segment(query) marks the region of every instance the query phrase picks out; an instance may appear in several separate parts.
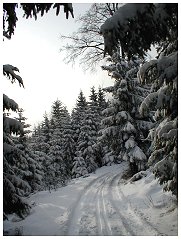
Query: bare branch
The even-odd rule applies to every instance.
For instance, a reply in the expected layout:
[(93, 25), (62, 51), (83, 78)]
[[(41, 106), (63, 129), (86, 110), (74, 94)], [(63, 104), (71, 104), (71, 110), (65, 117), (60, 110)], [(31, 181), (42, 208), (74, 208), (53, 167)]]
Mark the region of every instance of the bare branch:
[(91, 8), (84, 15), (79, 17), (76, 21), (82, 23), (79, 29), (71, 35), (67, 36), (61, 36), (61, 40), (66, 41), (66, 45), (63, 45), (60, 50), (62, 52), (66, 52), (66, 56), (63, 60), (67, 63), (72, 63), (74, 64), (76, 60), (80, 60), (80, 64), (83, 68), (85, 70), (95, 71), (97, 64), (103, 59), (104, 47), (104, 43), (102, 38), (100, 34), (100, 28), (101, 24), (105, 22), (106, 19), (110, 17), (110, 10), (112, 13), (116, 10), (114, 4), (110, 4), (109, 9), (106, 4), (100, 3), (100, 4), (96, 3), (91, 5)]

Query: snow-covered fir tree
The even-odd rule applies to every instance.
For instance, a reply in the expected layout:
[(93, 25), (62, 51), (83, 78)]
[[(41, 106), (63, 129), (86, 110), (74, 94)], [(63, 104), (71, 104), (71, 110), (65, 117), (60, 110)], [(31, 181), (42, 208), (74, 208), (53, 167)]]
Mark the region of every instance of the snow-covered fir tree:
[(32, 135), (32, 147), (33, 147), (35, 151), (39, 151), (45, 153), (46, 155), (49, 151), (49, 147), (50, 147), (49, 143), (46, 139), (47, 137), (44, 131), (44, 123), (42, 123), (44, 122), (40, 123), (35, 127), (34, 132)]
[(50, 188), (52, 186), (53, 186), (55, 190), (57, 186), (58, 188), (58, 185), (63, 185), (65, 181), (65, 163), (63, 158), (62, 149), (62, 134), (58, 128), (56, 128), (53, 133), (50, 142), (50, 147), (48, 155), (50, 159), (49, 161), (44, 162), (45, 169), (45, 177)]
[(81, 90), (78, 96), (76, 103), (76, 105), (72, 112), (71, 117), (72, 125), (73, 135), (73, 139), (76, 144), (79, 136), (80, 130), (81, 124), (82, 126), (82, 121), (85, 115), (85, 112), (87, 108), (87, 102), (85, 97), (82, 91), (83, 90)]
[(62, 132), (64, 125), (65, 121), (66, 122), (68, 114), (68, 112), (66, 108), (63, 104), (58, 98), (55, 102), (54, 101), (52, 105), (51, 118), (53, 119), (53, 123), (55, 128), (59, 128)]
[(96, 93), (95, 88), (96, 87), (92, 87), (90, 97), (89, 95), (90, 101), (88, 107), (88, 113), (91, 113), (92, 116), (91, 119), (92, 120), (95, 127), (94, 139), (95, 143), (93, 146), (93, 152), (96, 164), (100, 167), (102, 166), (102, 159), (103, 155), (102, 154), (101, 149), (97, 143), (97, 141), (98, 133), (101, 127), (101, 121), (103, 117), (102, 112), (104, 108), (105, 110), (106, 104), (105, 96), (103, 91), (99, 86), (98, 93)]
[(48, 156), (47, 154), (48, 154), (50, 148), (50, 144), (49, 141), (46, 141), (46, 136), (45, 131), (41, 128), (44, 127), (44, 122), (43, 122), (41, 123), (40, 123), (36, 126), (35, 126), (31, 136), (29, 140), (29, 146), (31, 150), (31, 152), (36, 159), (36, 162), (39, 166), (38, 172), (42, 175), (43, 179), (42, 177), (41, 187), (40, 185), (39, 189), (47, 189), (47, 185), (46, 176), (45, 171), (46, 173), (46, 166), (45, 168), (46, 163), (50, 161), (51, 160)]
[[(97, 138), (100, 130), (101, 128), (102, 130), (103, 124), (102, 126), (101, 122), (104, 117), (102, 111), (107, 108), (108, 104), (105, 97), (105, 93), (101, 87), (99, 87), (98, 90), (97, 97), (98, 111), (99, 117), (98, 121), (99, 123), (99, 127), (97, 136)], [(108, 164), (105, 162), (109, 161), (108, 159), (108, 154), (104, 159), (104, 155), (105, 157), (106, 153), (108, 153), (106, 149), (103, 144), (102, 145), (100, 141), (97, 141), (94, 147), (96, 157), (96, 161), (99, 167), (103, 166)]]
[[(148, 161), (149, 165), (154, 165), (153, 171), (156, 177), (158, 177), (160, 184), (164, 184), (164, 190), (171, 190), (173, 194), (178, 195), (178, 171), (177, 173), (178, 167), (178, 146), (177, 148), (178, 142), (178, 90), (177, 86), (178, 82), (177, 62), (178, 56), (178, 52), (174, 49), (176, 49), (175, 41), (170, 43), (168, 47), (164, 49), (158, 60), (154, 60), (144, 64), (140, 69), (139, 74), (140, 82), (149, 81), (152, 83), (152, 89), (150, 94), (145, 98), (140, 107), (140, 112), (144, 115), (149, 114), (151, 110), (154, 110), (155, 112), (154, 118), (156, 122), (156, 126), (151, 129), (147, 139), (151, 141), (151, 145), (150, 150), (151, 154)], [(171, 47), (174, 50), (171, 54), (169, 51)]]
[(97, 167), (97, 165), (95, 161), (95, 158), (93, 146), (96, 142), (97, 129), (97, 125), (94, 120), (95, 120), (94, 115), (91, 110), (92, 109), (88, 109), (84, 118), (82, 122), (82, 125), (80, 129), (80, 132), (76, 147), (76, 151), (81, 152), (81, 156), (83, 157), (86, 164), (87, 169), (89, 173), (95, 171), (95, 170)]
[(89, 175), (88, 172), (86, 164), (84, 158), (80, 155), (82, 155), (82, 152), (78, 151), (76, 151), (76, 157), (74, 157), (73, 161), (72, 176), (73, 178), (77, 178), (82, 176), (85, 177)]
[(112, 56), (115, 51), (117, 51), (117, 47), (121, 45), (121, 53), (122, 57), (127, 57), (130, 59), (136, 56), (142, 57), (142, 58), (146, 56), (146, 52), (150, 50), (151, 44), (159, 44), (163, 42), (169, 43), (170, 40), (172, 40), (173, 35), (177, 37), (178, 4), (176, 3), (171, 4), (169, 3), (144, 3), (140, 4), (134, 3), (128, 3), (120, 7), (114, 15), (107, 19), (101, 27), (100, 31), (104, 38), (104, 56), (107, 53)]
[(105, 47), (104, 48), (105, 52), (112, 56), (116, 50), (118, 45), (121, 45), (122, 57), (127, 56), (131, 59), (135, 55), (142, 57), (146, 56), (146, 51), (150, 49), (151, 44), (157, 44), (160, 51), (158, 59), (148, 62), (142, 66), (139, 72), (139, 76), (140, 82), (144, 83), (147, 82), (152, 84), (151, 92), (143, 101), (140, 108), (141, 115), (149, 116), (151, 111), (156, 111), (154, 118), (156, 122), (156, 126), (151, 129), (148, 138), (152, 143), (150, 150), (152, 152), (148, 162), (152, 165), (154, 165), (154, 170), (155, 176), (159, 178), (160, 183), (164, 185), (164, 190), (171, 190), (176, 196), (178, 192), (177, 187), (178, 183), (177, 174), (177, 168), (178, 164), (177, 159), (177, 111), (177, 81), (178, 75), (177, 71), (178, 45), (178, 4), (158, 3), (159, 4), (147, 3), (145, 4), (126, 4), (118, 10), (116, 14), (109, 19), (108, 18), (101, 27), (101, 33), (103, 34)]
[[(97, 138), (98, 132), (100, 128), (101, 118), (101, 112), (103, 105), (104, 99), (103, 94), (100, 98), (98, 103), (98, 96), (98, 95), (95, 90), (95, 87), (92, 87), (90, 97), (89, 95), (90, 100), (87, 105), (87, 110), (86, 108), (83, 117), (79, 135), (76, 146), (76, 151), (79, 152), (79, 156), (83, 157), (86, 164), (87, 169), (89, 173), (95, 171), (95, 170), (98, 166), (102, 166), (102, 162), (98, 151), (97, 142)], [(102, 104), (100, 108), (99, 103)]]
[(93, 104), (96, 105), (98, 104), (98, 94), (97, 94), (94, 86), (90, 88), (92, 89), (91, 90), (90, 89), (91, 93), (89, 97), (93, 106)]
[(98, 88), (97, 99), (98, 103), (99, 111), (100, 116), (102, 116), (102, 111), (106, 108), (107, 104), (105, 97), (105, 94), (102, 88), (100, 87)]
[(75, 143), (73, 139), (73, 133), (71, 121), (70, 116), (68, 116), (65, 124), (64, 125), (63, 135), (62, 150), (63, 158), (66, 166), (65, 171), (66, 176), (67, 174), (67, 178), (70, 178), (71, 176), (71, 172), (73, 165), (73, 159), (75, 155)]
[[(17, 148), (13, 140), (12, 134), (17, 135), (23, 134), (23, 126), (18, 120), (14, 119), (8, 117), (8, 113), (5, 112), (10, 110), (17, 111), (19, 107), (16, 102), (5, 95), (3, 95), (3, 111), (4, 109), (3, 118), (3, 209), (4, 215), (8, 213), (16, 213), (22, 217), (26, 214), (29, 213), (30, 207), (24, 198), (31, 190), (30, 186), (21, 176), (17, 171), (18, 170), (17, 165), (22, 162), (27, 165), (26, 159), (23, 151)], [(21, 86), (23, 86), (23, 82), (21, 77), (14, 72), (19, 71), (18, 68), (11, 65), (3, 65), (3, 74), (8, 77), (13, 84), (17, 80)], [(22, 170), (22, 171), (24, 175), (24, 170)]]
[[(51, 123), (46, 112), (45, 113), (43, 116), (44, 119), (43, 119), (41, 127), (41, 133), (43, 137), (44, 135), (44, 141), (45, 143), (49, 143), (51, 137), (52, 129), (54, 126), (55, 125), (51, 125)], [(48, 153), (48, 148), (47, 151)]]
[(44, 172), (42, 164), (42, 160), (38, 153), (31, 148), (31, 144), (29, 143), (28, 142), (28, 147), (26, 150), (26, 157), (28, 165), (28, 170), (29, 168), (28, 174), (26, 174), (25, 178), (27, 182), (28, 182), (31, 187), (31, 192), (35, 192), (43, 189), (43, 184)]
[(49, 150), (48, 155), (51, 159), (50, 162), (46, 162), (45, 167), (46, 167), (45, 171), (45, 175), (47, 175), (47, 179), (51, 186), (52, 184), (55, 189), (57, 187), (65, 184), (67, 179), (70, 178), (70, 170), (73, 156), (73, 143), (69, 134), (68, 129), (70, 129), (70, 116), (65, 106), (64, 107), (62, 103), (60, 100), (56, 100), (53, 104), (52, 106), (51, 121), (54, 124), (51, 126), (52, 130), (51, 137), (49, 141), (50, 146)]
[(32, 192), (41, 188), (43, 173), (40, 163), (37, 158), (36, 154), (33, 153), (30, 146), (28, 142), (28, 135), (31, 131), (29, 130), (30, 124), (25, 123), (27, 119), (23, 114), (24, 110), (23, 109), (19, 109), (18, 114), (19, 117), (15, 118), (22, 124), (23, 128), (23, 133), (22, 133), (17, 137), (13, 137), (16, 146), (19, 150), (23, 151), (23, 153), (20, 157), (17, 163), (16, 168), (16, 174), (20, 176), (23, 180), (27, 181), (31, 188), (31, 192)]
[[(124, 159), (130, 161), (130, 167), (133, 174), (145, 167), (146, 161), (146, 156), (140, 147), (142, 143), (143, 144), (139, 137), (143, 138), (143, 134), (141, 130), (140, 123), (141, 119), (139, 114), (138, 107), (141, 103), (147, 93), (148, 95), (148, 89), (141, 88), (136, 77), (136, 76), (140, 62), (137, 58), (131, 61), (126, 60), (122, 59), (117, 51), (112, 57), (112, 63), (106, 66), (102, 66), (103, 70), (107, 70), (109, 75), (115, 79), (115, 85), (104, 90), (112, 94), (113, 98), (110, 100), (108, 108), (103, 111), (104, 119), (103, 117), (102, 123), (103, 127), (100, 132), (99, 142), (102, 141), (102, 145), (104, 145), (106, 151), (105, 156), (107, 162), (110, 154), (111, 155), (110, 159), (112, 162), (113, 156), (115, 161)], [(144, 127), (148, 130), (150, 126), (148, 122), (145, 122)], [(137, 118), (140, 121), (138, 126)], [(132, 143), (129, 143), (131, 139)]]

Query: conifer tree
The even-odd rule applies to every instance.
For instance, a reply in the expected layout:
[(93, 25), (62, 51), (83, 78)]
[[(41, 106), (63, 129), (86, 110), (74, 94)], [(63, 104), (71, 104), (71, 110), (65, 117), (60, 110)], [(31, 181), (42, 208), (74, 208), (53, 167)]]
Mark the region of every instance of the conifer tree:
[[(21, 178), (27, 181), (31, 188), (31, 192), (42, 189), (43, 170), (42, 167), (41, 163), (39, 160), (39, 158), (33, 150), (31, 146), (29, 135), (30, 132), (32, 132), (28, 129), (30, 126), (31, 125), (26, 123), (27, 118), (23, 116), (24, 111), (23, 109), (19, 109), (18, 113), (19, 117), (15, 118), (22, 124), (23, 128), (23, 134), (20, 134), (19, 137), (16, 137), (16, 143), (17, 141), (16, 147), (17, 147), (22, 150), (23, 150), (24, 154), (24, 158), (26, 159), (26, 165), (23, 166), (26, 167), (26, 170)], [(22, 166), (22, 163), (19, 163), (18, 170), (20, 170)]]
[(36, 128), (34, 134), (33, 133), (33, 138), (32, 147), (34, 147), (34, 150), (43, 152), (43, 153), (47, 154), (49, 151), (50, 144), (49, 143), (46, 138), (47, 138), (46, 134), (44, 132), (43, 123), (40, 123)]
[[(114, 154), (114, 158), (116, 161), (124, 159), (130, 161), (130, 166), (132, 173), (136, 173), (136, 172), (144, 167), (146, 163), (146, 156), (140, 148), (141, 143), (139, 140), (142, 132), (136, 121), (138, 119), (140, 120), (138, 112), (138, 107), (141, 103), (142, 98), (143, 100), (143, 95), (147, 93), (147, 89), (143, 89), (138, 85), (138, 81), (136, 77), (136, 72), (137, 74), (139, 64), (139, 60), (135, 59), (134, 61), (127, 61), (121, 58), (119, 54), (115, 53), (112, 58), (113, 64), (106, 66), (102, 66), (103, 70), (107, 70), (109, 74), (115, 79), (115, 83), (113, 87), (109, 87), (105, 90), (112, 93), (113, 98), (110, 100), (108, 108), (103, 111), (103, 115), (105, 116), (102, 121), (103, 127), (100, 131), (101, 135), (98, 139), (107, 145), (110, 151), (108, 155)], [(130, 139), (135, 142), (131, 144), (126, 143)], [(149, 124), (148, 122), (145, 127), (148, 128)]]
[(54, 101), (52, 107), (51, 118), (53, 119), (55, 127), (60, 129), (62, 126), (62, 114), (61, 114), (63, 109), (63, 105), (61, 101), (57, 99), (55, 102)]
[(49, 185), (49, 189), (52, 185), (53, 186), (55, 190), (58, 186), (65, 185), (66, 181), (70, 176), (70, 171), (72, 160), (73, 155), (71, 141), (69, 143), (68, 140), (71, 140), (68, 130), (68, 129), (70, 125), (70, 116), (65, 106), (64, 107), (61, 101), (57, 99), (53, 104), (52, 107), (51, 121), (52, 125), (52, 131), (51, 136), (49, 142), (50, 146), (49, 150), (48, 155), (51, 160), (50, 161), (45, 163), (45, 175), (47, 179)]
[(63, 156), (64, 161), (66, 166), (65, 171), (66, 176), (67, 174), (67, 178), (70, 178), (71, 176), (71, 172), (73, 165), (73, 159), (75, 155), (75, 143), (72, 136), (73, 136), (72, 124), (71, 123), (70, 117), (68, 117), (67, 120), (66, 124), (64, 125), (63, 136), (62, 150)]
[[(178, 196), (178, 152), (177, 154), (178, 146), (178, 88), (177, 90), (178, 79), (177, 64), (178, 52), (174, 50), (176, 50), (177, 45), (175, 41), (171, 41), (169, 46), (162, 50), (161, 56), (156, 60), (145, 63), (140, 69), (139, 73), (139, 77), (141, 82), (148, 81), (152, 83), (152, 87), (151, 92), (143, 101), (140, 107), (140, 111), (142, 115), (146, 115), (150, 114), (150, 111), (155, 111), (154, 118), (156, 122), (155, 127), (151, 129), (147, 139), (151, 141), (150, 153), (151, 153), (148, 161), (149, 165), (153, 165), (153, 171), (155, 175), (158, 179), (160, 183), (164, 185), (164, 190), (171, 191), (174, 195)], [(170, 53), (173, 49), (174, 51)]]
[[(178, 4), (176, 3), (171, 4), (165, 3), (152, 4), (126, 4), (121, 8), (116, 13), (101, 26), (101, 33), (103, 34), (105, 43), (104, 54), (107, 53), (112, 56), (116, 50), (118, 45), (121, 45), (122, 53), (123, 57), (128, 56), (130, 59), (136, 55), (140, 57), (144, 57), (151, 44), (157, 44), (159, 52), (158, 59), (150, 61), (145, 64), (141, 67), (138, 75), (141, 83), (147, 83), (152, 84), (151, 91), (142, 102), (140, 109), (140, 113), (145, 116), (149, 116), (152, 111), (156, 111), (154, 117), (156, 123), (152, 129), (151, 129), (147, 139), (151, 140), (151, 155), (148, 161), (149, 164), (154, 166), (154, 172), (156, 177), (158, 177), (160, 184), (164, 184), (164, 190), (171, 190), (173, 194), (178, 195), (178, 175), (177, 134), (178, 109), (177, 108), (178, 101), (177, 99), (178, 95), (177, 91), (178, 71), (177, 63), (178, 53)], [(124, 13), (131, 8), (135, 10), (126, 15)]]
[(76, 150), (81, 152), (81, 155), (84, 159), (89, 173), (94, 172), (97, 167), (96, 159), (94, 151), (94, 145), (96, 142), (97, 137), (97, 133), (98, 129), (96, 120), (95, 115), (91, 108), (89, 108), (86, 112), (86, 114), (83, 120), (80, 130), (79, 138), (78, 138)]
[(92, 87), (91, 90), (90, 101), (88, 107), (88, 114), (91, 114), (91, 120), (93, 121), (93, 125), (95, 125), (95, 131), (97, 131), (93, 134), (95, 134), (94, 140), (95, 144), (94, 143), (92, 147), (94, 156), (94, 161), (96, 162), (97, 166), (101, 167), (102, 165), (102, 159), (103, 155), (102, 154), (100, 145), (97, 144), (97, 141), (98, 133), (101, 127), (102, 113), (103, 109), (105, 109), (106, 103), (104, 94), (101, 88), (99, 87), (98, 93), (95, 92), (95, 87)]
[(85, 112), (87, 108), (87, 102), (85, 97), (82, 91), (79, 92), (81, 93), (79, 93), (75, 108), (73, 110), (71, 116), (72, 122), (73, 138), (73, 139), (76, 144), (79, 136), (80, 130), (81, 124), (82, 126), (82, 121), (85, 115)]
[(94, 85), (91, 89), (91, 93), (89, 97), (92, 105), (97, 105), (98, 103), (98, 95), (95, 90), (95, 89)]
[[(22, 179), (21, 175), (17, 175), (17, 166), (20, 161), (27, 161), (24, 157), (24, 152), (17, 148), (13, 140), (12, 134), (17, 135), (23, 134), (23, 127), (21, 123), (15, 119), (8, 117), (9, 113), (5, 112), (11, 110), (16, 112), (19, 108), (17, 103), (4, 94), (3, 97), (3, 112), (4, 110), (3, 117), (3, 209), (4, 215), (11, 213), (17, 213), (20, 217), (24, 217), (28, 212), (29, 214), (30, 207), (23, 197), (29, 193), (31, 189), (29, 185), (26, 181)], [(13, 84), (17, 80), (19, 84), (23, 86), (23, 82), (21, 77), (14, 72), (19, 71), (16, 67), (9, 65), (3, 65), (3, 74), (8, 77)]]
[[(46, 112), (45, 113), (43, 116), (44, 119), (41, 126), (42, 135), (44, 136), (44, 142), (47, 143), (50, 141), (51, 135), (51, 128), (50, 121)], [(47, 151), (48, 153), (48, 150)]]
[(105, 94), (102, 88), (100, 87), (99, 86), (97, 97), (98, 104), (99, 108), (100, 116), (102, 115), (102, 111), (106, 108), (107, 104), (105, 97)]
[(66, 176), (65, 173), (65, 167), (66, 169), (65, 163), (63, 158), (62, 139), (62, 134), (58, 128), (56, 129), (55, 129), (52, 135), (50, 142), (50, 147), (48, 155), (50, 159), (48, 162), (45, 162), (45, 177), (47, 177), (48, 184), (51, 186), (49, 187), (53, 186), (55, 190), (58, 186), (64, 185)]
[[(76, 144), (76, 150), (75, 154), (78, 156), (74, 158), (74, 165), (74, 166), (79, 164), (75, 162), (77, 159), (78, 161), (80, 156), (82, 162), (83, 159), (84, 161), (84, 166), (86, 166), (89, 173), (95, 171), (95, 170), (98, 166), (96, 156), (95, 146), (97, 137), (97, 133), (99, 128), (99, 115), (98, 110), (97, 94), (94, 87), (91, 88), (90, 102), (87, 103), (82, 91), (81, 91), (77, 101), (76, 107), (73, 112), (72, 117), (72, 123), (73, 129), (75, 132), (74, 137)], [(73, 166), (73, 172), (75, 168)], [(80, 124), (76, 124), (76, 122), (78, 123)]]
[(88, 176), (88, 172), (86, 164), (84, 158), (80, 155), (82, 155), (82, 152), (78, 151), (76, 151), (76, 157), (74, 157), (73, 161), (72, 176), (73, 178), (77, 178), (82, 176), (84, 177)]

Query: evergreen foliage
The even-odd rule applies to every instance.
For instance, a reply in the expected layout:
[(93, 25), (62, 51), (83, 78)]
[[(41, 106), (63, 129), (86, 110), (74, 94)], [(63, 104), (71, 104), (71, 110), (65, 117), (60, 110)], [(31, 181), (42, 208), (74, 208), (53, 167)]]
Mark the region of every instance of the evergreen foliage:
[[(148, 151), (150, 155), (148, 163), (153, 166), (153, 171), (155, 175), (159, 180), (160, 184), (164, 184), (164, 190), (171, 190), (174, 195), (178, 196), (178, 157), (177, 153), (178, 135), (178, 128), (177, 124), (178, 118), (178, 90), (177, 86), (178, 78), (178, 67), (177, 63), (178, 53), (178, 4), (174, 3), (160, 3), (156, 4), (126, 4), (116, 12), (116, 14), (106, 21), (101, 27), (101, 33), (103, 34), (105, 47), (104, 52), (112, 56), (117, 52), (117, 47), (121, 45), (122, 57), (127, 57), (132, 59), (136, 56), (145, 57), (146, 51), (150, 49), (151, 44), (158, 44), (158, 55), (157, 60), (152, 60), (147, 62), (140, 67), (138, 75), (141, 84), (148, 84), (152, 86), (148, 95), (144, 97), (140, 106), (140, 114), (145, 117), (151, 118), (154, 122), (146, 139), (151, 141), (151, 146)], [(128, 145), (132, 145), (132, 138)]]
[(80, 131), (80, 128), (82, 124), (82, 121), (85, 115), (85, 112), (87, 108), (87, 102), (85, 97), (82, 91), (79, 92), (81, 93), (79, 93), (75, 108), (73, 109), (71, 117), (72, 123), (73, 137), (73, 141), (74, 139), (75, 145), (77, 143)]
[(73, 159), (75, 155), (75, 143), (72, 136), (73, 136), (73, 133), (71, 121), (70, 116), (67, 120), (66, 124), (64, 125), (63, 138), (62, 148), (63, 158), (66, 166), (65, 168), (65, 172), (64, 172), (68, 180), (71, 176), (71, 172), (73, 165)]
[[(107, 163), (110, 155), (110, 164), (114, 158), (115, 163), (122, 159), (130, 162), (130, 167), (133, 174), (145, 167), (146, 163), (146, 156), (140, 147), (143, 147), (143, 143), (140, 139), (141, 136), (143, 139), (143, 134), (141, 125), (144, 126), (144, 130), (147, 131), (150, 127), (150, 123), (144, 120), (144, 125), (141, 118), (139, 112), (139, 106), (144, 98), (144, 96), (148, 94), (148, 89), (141, 87), (138, 81), (137, 76), (138, 68), (140, 63), (139, 59), (135, 59), (131, 61), (126, 60), (120, 57), (118, 52), (113, 55), (111, 64), (101, 67), (105, 70), (109, 72), (108, 73), (111, 77), (115, 78), (115, 82), (114, 86), (106, 88), (105, 91), (112, 93), (112, 98), (109, 102), (108, 106), (103, 112), (104, 117), (102, 120), (102, 128), (100, 131), (100, 135), (98, 139), (101, 144), (102, 141), (102, 145), (106, 146), (105, 150), (105, 162)], [(130, 138), (134, 142), (129, 145)]]
[(42, 16), (50, 10), (51, 8), (56, 9), (56, 15), (59, 15), (60, 10), (60, 6), (63, 5), (64, 7), (64, 11), (66, 14), (66, 18), (68, 18), (70, 12), (73, 18), (73, 11), (72, 4), (68, 3), (54, 3), (56, 4), (50, 3), (19, 3), (21, 4), (15, 3), (3, 3), (3, 35), (7, 38), (11, 39), (11, 37), (14, 33), (14, 32), (18, 19), (16, 15), (16, 10), (19, 6), (23, 9), (24, 15), (25, 18), (34, 17), (36, 21), (37, 19), (37, 14), (39, 14), (40, 12), (41, 16)]
[(101, 27), (101, 32), (104, 38), (104, 56), (107, 52), (110, 56), (115, 52), (118, 45), (121, 44), (122, 56), (127, 56), (129, 59), (136, 56), (144, 57), (146, 55), (146, 51), (150, 50), (151, 44), (159, 44), (163, 41), (168, 43), (168, 42), (172, 41), (173, 35), (176, 40), (177, 37), (178, 4), (172, 3), (160, 3), (156, 4), (152, 3), (143, 3), (141, 4), (134, 3), (130, 4), (126, 4), (118, 9), (118, 11), (111, 18), (107, 19)]
[(164, 184), (164, 190), (171, 190), (173, 194), (178, 195), (178, 152), (177, 154), (178, 146), (178, 94), (177, 83), (178, 79), (177, 64), (177, 53), (175, 51), (168, 55), (167, 54), (168, 49), (164, 49), (161, 56), (157, 60), (148, 63), (144, 65), (140, 68), (139, 75), (141, 81), (148, 81), (152, 82), (152, 89), (150, 94), (145, 98), (140, 107), (140, 112), (144, 115), (149, 114), (150, 110), (155, 110), (154, 118), (156, 122), (156, 126), (150, 133), (147, 138), (147, 139), (152, 141), (150, 150), (151, 154), (149, 158), (149, 165), (154, 165), (153, 171), (156, 177), (158, 177), (160, 184)]
[(77, 151), (76, 154), (77, 154), (75, 158), (74, 156), (73, 162), (72, 175), (73, 178), (77, 178), (82, 176), (84, 177), (88, 176), (88, 172), (84, 158), (80, 155), (83, 154), (79, 151)]
[[(3, 209), (4, 215), (15, 212), (21, 217), (24, 217), (24, 215), (29, 213), (30, 207), (24, 198), (24, 196), (30, 194), (31, 188), (27, 181), (25, 181), (26, 170), (28, 165), (25, 155), (21, 147), (17, 147), (15, 140), (18, 135), (24, 136), (23, 126), (18, 120), (14, 119), (8, 117), (9, 113), (6, 113), (6, 109), (7, 110), (17, 111), (19, 107), (17, 103), (13, 100), (6, 96), (3, 99), (3, 107), (4, 111), (3, 116), (3, 172)], [(13, 81), (18, 80), (18, 82), (22, 82), (22, 78), (14, 73), (17, 69), (16, 67), (4, 65), (3, 68), (4, 75), (8, 76), (8, 77), (13, 79)], [(17, 136), (12, 137), (12, 133)]]

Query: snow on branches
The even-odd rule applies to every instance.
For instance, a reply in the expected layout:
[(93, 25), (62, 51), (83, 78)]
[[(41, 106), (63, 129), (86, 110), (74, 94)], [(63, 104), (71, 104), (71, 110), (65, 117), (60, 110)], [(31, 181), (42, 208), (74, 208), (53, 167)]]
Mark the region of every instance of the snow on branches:
[(9, 98), (9, 97), (4, 94), (3, 95), (3, 110), (5, 110), (5, 109), (9, 111), (9, 110), (16, 111), (18, 110), (18, 105), (14, 100)]
[(3, 65), (3, 74), (8, 77), (11, 81), (13, 83), (17, 80), (19, 83), (20, 87), (22, 86), (24, 87), (23, 81), (21, 77), (14, 72), (17, 71), (19, 72), (19, 69), (18, 68), (13, 66), (9, 64), (5, 64), (7, 65)]
[(67, 20), (69, 16), (69, 13), (71, 13), (72, 17), (74, 17), (73, 12), (73, 8), (71, 3), (23, 3), (18, 4), (16, 3), (3, 3), (3, 36), (9, 39), (11, 39), (11, 37), (14, 33), (17, 21), (18, 21), (17, 14), (16, 14), (18, 6), (19, 8), (20, 6), (24, 14), (24, 17), (28, 18), (30, 17), (32, 18), (33, 16), (36, 21), (37, 19), (37, 15), (40, 14), (41, 14), (42, 17), (46, 13), (52, 8), (56, 10), (56, 15), (59, 15), (61, 6), (62, 4), (64, 8), (64, 12), (66, 15)]
[(142, 83), (154, 83), (154, 81), (158, 81), (155, 83), (159, 84), (159, 87), (165, 80), (167, 84), (171, 81), (174, 81), (174, 83), (176, 78), (177, 80), (178, 70), (178, 52), (174, 52), (166, 56), (164, 56), (156, 60), (152, 60), (148, 62), (147, 62), (141, 66), (138, 72), (138, 78), (141, 84)]
[(4, 132), (11, 134), (11, 133), (16, 134), (23, 133), (23, 129), (22, 124), (18, 121), (14, 119), (4, 116), (3, 119), (3, 128)]
[(104, 55), (108, 54), (112, 55), (119, 43), (121, 43), (122, 55), (127, 55), (129, 59), (135, 56), (135, 55), (139, 55), (140, 57), (144, 57), (147, 50), (150, 50), (151, 45), (159, 42), (167, 40), (172, 37), (173, 37), (172, 30), (175, 30), (175, 26), (177, 25), (177, 4), (169, 4), (161, 3), (163, 4), (143, 3), (130, 3), (126, 4), (118, 9), (113, 16), (106, 20), (104, 24), (101, 27), (100, 32), (104, 38)]
[(175, 106), (177, 101), (177, 94), (176, 94), (178, 86), (177, 87), (178, 73), (177, 67), (178, 61), (178, 52), (174, 52), (169, 55), (161, 58), (162, 59), (155, 60), (144, 64), (140, 69), (138, 73), (138, 78), (141, 83), (152, 83), (151, 93), (145, 98), (140, 107), (140, 113), (143, 115), (147, 114), (150, 109), (152, 108), (156, 110), (155, 119), (162, 117), (164, 117), (172, 112), (177, 111)]
[[(151, 129), (147, 139), (152, 141), (150, 148), (152, 152), (148, 160), (148, 164), (153, 166), (153, 171), (155, 175), (159, 180), (160, 184), (164, 184), (164, 190), (171, 190), (173, 194), (177, 195), (177, 186), (178, 182), (177, 175), (177, 170), (178, 158), (177, 154), (178, 132), (178, 63), (178, 52), (174, 51), (168, 55), (161, 54), (157, 60), (153, 60), (149, 62), (144, 64), (140, 69), (138, 73), (139, 81), (143, 84), (147, 83), (152, 84), (151, 91), (149, 95), (144, 99), (140, 107), (140, 111), (141, 115), (149, 115), (152, 110), (154, 113), (155, 127)], [(163, 51), (167, 53), (167, 48)]]

